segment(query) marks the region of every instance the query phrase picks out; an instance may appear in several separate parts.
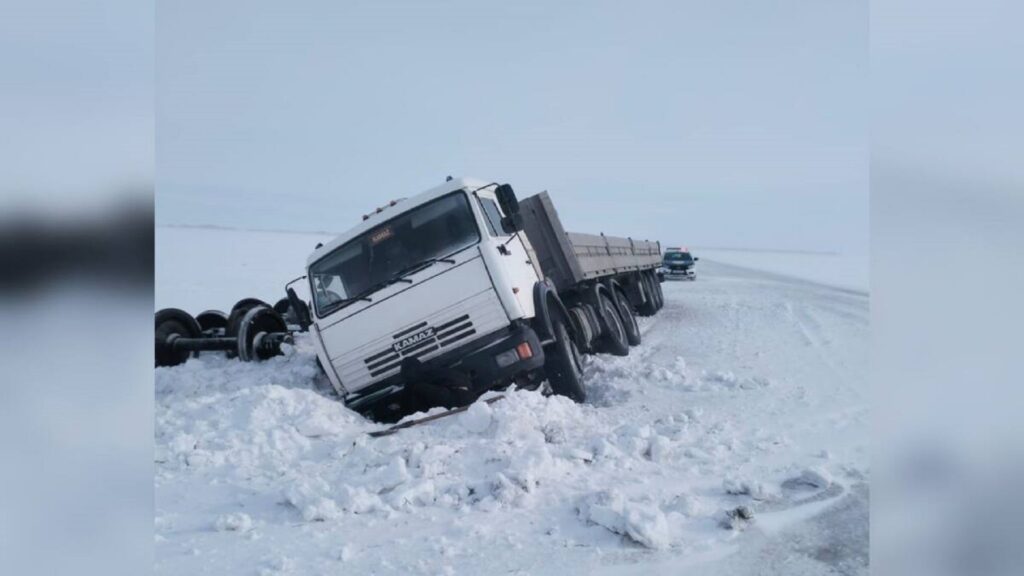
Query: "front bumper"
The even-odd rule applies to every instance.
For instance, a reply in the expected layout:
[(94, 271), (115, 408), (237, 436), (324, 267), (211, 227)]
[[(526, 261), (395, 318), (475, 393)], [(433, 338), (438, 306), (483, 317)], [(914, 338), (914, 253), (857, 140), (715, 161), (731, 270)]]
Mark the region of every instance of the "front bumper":
[(691, 268), (687, 268), (685, 269), (666, 269), (663, 276), (667, 279), (691, 279), (695, 278), (695, 271)]
[[(526, 322), (518, 321), (509, 326), (423, 362), (423, 368), (428, 372), (442, 368), (449, 368), (466, 374), (472, 382), (474, 392), (480, 393), (511, 383), (517, 376), (537, 370), (544, 365), (544, 353), (539, 336)], [(403, 393), (407, 383), (402, 374), (398, 373), (347, 396), (343, 399), (347, 406), (362, 413), (375, 412), (379, 418), (381, 409), (398, 413), (403, 410)], [(500, 366), (495, 356), (515, 348), (524, 342), (529, 344), (532, 356), (525, 359), (521, 358), (505, 366)]]

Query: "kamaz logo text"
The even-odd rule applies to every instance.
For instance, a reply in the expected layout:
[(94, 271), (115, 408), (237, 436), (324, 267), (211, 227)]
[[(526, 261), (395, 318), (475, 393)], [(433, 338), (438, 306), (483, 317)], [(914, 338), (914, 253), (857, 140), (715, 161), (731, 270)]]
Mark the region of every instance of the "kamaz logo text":
[(392, 346), (395, 352), (399, 353), (408, 348), (434, 337), (434, 327), (427, 327), (419, 332), (404, 338), (394, 343)]

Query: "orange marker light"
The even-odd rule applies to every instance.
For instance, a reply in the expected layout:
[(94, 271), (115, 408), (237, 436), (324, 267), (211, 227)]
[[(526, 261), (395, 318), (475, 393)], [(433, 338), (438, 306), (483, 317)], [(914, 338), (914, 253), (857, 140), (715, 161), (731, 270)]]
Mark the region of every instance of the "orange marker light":
[(533, 356), (532, 350), (528, 342), (523, 342), (516, 346), (517, 353), (521, 359), (527, 359)]

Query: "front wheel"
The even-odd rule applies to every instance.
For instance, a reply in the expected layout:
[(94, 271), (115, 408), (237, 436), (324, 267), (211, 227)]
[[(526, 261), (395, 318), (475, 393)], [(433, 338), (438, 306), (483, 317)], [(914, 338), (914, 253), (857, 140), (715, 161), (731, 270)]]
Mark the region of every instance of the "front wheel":
[(553, 392), (581, 403), (585, 401), (586, 395), (582, 380), (582, 374), (579, 351), (569, 334), (565, 324), (565, 320), (560, 315), (552, 318), (554, 341), (545, 352), (545, 370), (547, 378)]

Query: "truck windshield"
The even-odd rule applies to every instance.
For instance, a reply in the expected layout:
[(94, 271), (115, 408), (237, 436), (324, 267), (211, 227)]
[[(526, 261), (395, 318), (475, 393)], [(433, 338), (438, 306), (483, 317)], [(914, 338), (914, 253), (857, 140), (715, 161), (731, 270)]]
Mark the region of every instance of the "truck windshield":
[(418, 264), (443, 258), (479, 242), (480, 234), (469, 205), (468, 196), (461, 190), (410, 210), (375, 227), (345, 244), (311, 265), (309, 273), (315, 307), (321, 316), (330, 312), (398, 280), (405, 271), (415, 269)]

